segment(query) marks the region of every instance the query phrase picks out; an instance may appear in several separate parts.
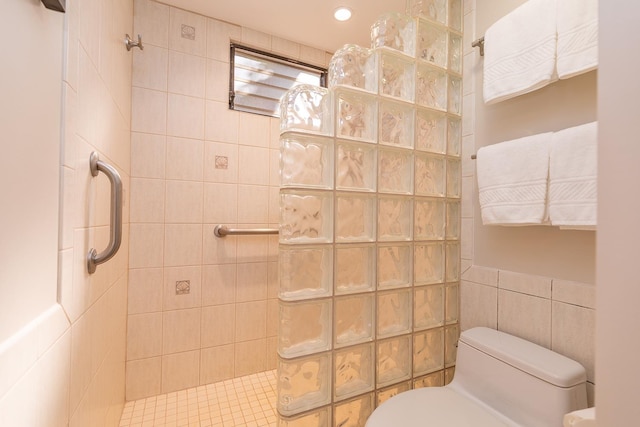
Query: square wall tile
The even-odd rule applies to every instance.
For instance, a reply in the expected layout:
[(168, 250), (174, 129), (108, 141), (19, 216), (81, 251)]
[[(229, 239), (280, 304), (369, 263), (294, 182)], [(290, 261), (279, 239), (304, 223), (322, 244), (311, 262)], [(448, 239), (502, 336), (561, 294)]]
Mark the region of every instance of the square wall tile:
[[(238, 222), (238, 186), (235, 184), (204, 183), (204, 222), (217, 225), (220, 224), (229, 226)], [(230, 236), (219, 239), (226, 241)]]
[(203, 278), (202, 301), (203, 306), (213, 305), (230, 304), (235, 302), (236, 288), (236, 264), (221, 264), (219, 265), (207, 265), (203, 266)]
[(156, 134), (165, 134), (167, 127), (167, 93), (148, 89), (132, 87), (132, 115), (131, 130), (134, 131)]
[(207, 224), (205, 223), (203, 227), (204, 235), (203, 260), (203, 264), (226, 264), (235, 263), (237, 259), (237, 236), (228, 236), (224, 238), (219, 238), (215, 236), (214, 231), (216, 224)]
[(220, 102), (207, 100), (205, 104), (205, 140), (210, 141), (236, 143), (238, 142), (239, 122), (240, 112), (228, 109), (228, 102)]
[(266, 339), (261, 339), (258, 340), (235, 343), (235, 377), (242, 376), (264, 371), (266, 366)]
[(129, 315), (127, 325), (127, 360), (133, 360), (159, 356), (162, 354), (162, 313), (149, 313), (145, 314)]
[(126, 381), (125, 400), (132, 401), (147, 397), (156, 396), (161, 393), (161, 356), (152, 358), (129, 361), (126, 364)]
[(156, 312), (162, 310), (163, 290), (162, 284), (163, 282), (163, 268), (150, 268), (146, 269), (129, 269), (128, 296), (128, 314), (136, 314)]
[(164, 251), (165, 255), (164, 266), (172, 266), (196, 265), (202, 263), (202, 233), (203, 227), (199, 224), (166, 224), (165, 228)]
[(173, 223), (202, 223), (203, 213), (203, 183), (199, 182), (179, 181), (167, 180), (166, 186), (165, 224)]
[(164, 222), (165, 200), (165, 181), (158, 179), (132, 178), (130, 186), (130, 221), (133, 223), (160, 223)]
[(129, 268), (163, 267), (164, 248), (164, 228), (162, 224), (130, 224), (130, 231)]
[(268, 266), (266, 262), (256, 262), (254, 263), (245, 263), (237, 264), (237, 275), (236, 302), (242, 302), (263, 300), (267, 299)]
[(583, 307), (595, 309), (596, 295), (596, 287), (593, 285), (577, 282), (558, 279), (553, 279), (552, 288), (552, 300)]
[(200, 350), (186, 352), (166, 355), (162, 357), (162, 382), (161, 393), (167, 393), (193, 387), (199, 385), (199, 374)]
[(173, 93), (201, 98), (205, 97), (206, 58), (187, 54), (170, 50), (168, 61), (168, 92)]
[(203, 16), (172, 7), (170, 11), (169, 34), (169, 49), (200, 56), (206, 56), (207, 26), (207, 19)]
[[(551, 347), (551, 300), (505, 290), (498, 290), (498, 330), (512, 334), (547, 348)], [(527, 313), (527, 316), (522, 316), (522, 313)], [(464, 307), (462, 307), (462, 312), (464, 316)]]
[(133, 63), (132, 86), (163, 91), (167, 91), (167, 75), (168, 53), (167, 49), (158, 47), (151, 45), (146, 45), (146, 34), (145, 36), (145, 48), (143, 52), (137, 49), (133, 50)]
[(216, 101), (224, 102), (229, 100), (229, 82), (230, 66), (228, 60), (229, 54), (227, 45), (227, 62), (220, 61), (212, 59), (208, 59), (206, 65), (205, 90), (205, 98)]
[(203, 163), (204, 142), (199, 140), (183, 138), (167, 137), (167, 153), (166, 178), (180, 180), (203, 181)]
[(270, 144), (270, 129), (271, 129), (269, 117), (253, 114), (240, 114), (240, 124), (238, 137), (239, 144), (265, 148), (269, 148)]
[(551, 278), (502, 270), (499, 271), (499, 288), (549, 299), (551, 298)]
[(249, 146), (240, 145), (238, 148), (238, 157), (239, 161), (238, 170), (238, 183), (243, 184), (248, 184), (263, 185), (270, 182), (270, 154), (269, 149)]
[(198, 139), (204, 139), (204, 133), (205, 105), (203, 99), (168, 93), (167, 114), (167, 135), (179, 137)]
[(269, 194), (269, 186), (247, 185), (238, 185), (238, 223), (250, 224), (263, 223), (267, 223), (268, 219), (268, 209), (264, 208), (268, 206)]
[(234, 343), (235, 333), (235, 305), (232, 304), (204, 307), (202, 308), (202, 316), (201, 329), (202, 333), (201, 340), (201, 347), (211, 347), (225, 345)]
[(235, 339), (236, 343), (246, 341), (266, 338), (267, 301), (256, 301), (254, 302), (246, 302), (236, 304)]
[(208, 182), (223, 183), (238, 183), (238, 178), (239, 159), (238, 156), (238, 146), (234, 144), (210, 142), (205, 142), (204, 151), (204, 181)]
[(579, 362), (586, 368), (588, 381), (595, 381), (595, 328), (596, 314), (595, 310), (553, 301), (552, 304), (552, 336), (551, 349)]
[(201, 350), (200, 373), (200, 384), (208, 384), (234, 378), (234, 366), (235, 346), (231, 344), (216, 347), (204, 348)]
[(145, 49), (147, 44), (168, 48), (169, 23), (170, 8), (163, 4), (149, 0), (134, 0), (134, 34), (144, 34)]
[(257, 31), (246, 27), (242, 27), (242, 42), (251, 46), (255, 46), (267, 50), (271, 50), (271, 36), (263, 32)]
[(478, 326), (485, 326), (497, 330), (498, 310), (497, 288), (490, 286), (483, 285), (463, 280), (460, 286), (460, 325), (462, 330), (469, 329)]
[(131, 132), (131, 177), (152, 178), (164, 178), (165, 172), (166, 137), (162, 135), (154, 135), (135, 132)]
[(201, 284), (202, 270), (201, 266), (189, 266), (185, 267), (168, 267), (164, 269), (163, 310), (173, 310), (189, 308), (196, 308), (201, 306)]
[(498, 287), (498, 270), (491, 268), (473, 265), (462, 274), (462, 279), (466, 281), (489, 286)]
[(164, 355), (192, 350), (196, 350), (200, 348), (200, 344), (201, 308), (193, 308), (184, 310), (166, 311), (162, 313), (163, 320), (162, 329), (162, 352)]
[(229, 45), (231, 40), (238, 41), (242, 40), (242, 28), (239, 26), (231, 24), (211, 18), (207, 20), (207, 57), (224, 62), (229, 63)]

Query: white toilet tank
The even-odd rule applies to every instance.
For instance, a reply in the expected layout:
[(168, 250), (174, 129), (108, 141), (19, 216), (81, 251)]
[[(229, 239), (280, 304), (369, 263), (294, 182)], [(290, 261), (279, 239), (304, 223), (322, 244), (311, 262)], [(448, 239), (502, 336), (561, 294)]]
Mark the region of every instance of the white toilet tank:
[(587, 407), (586, 388), (586, 375), (584, 367), (575, 361), (525, 340), (489, 328), (479, 327), (465, 331), (461, 335), (458, 347), (455, 376), (448, 388), (477, 401), (505, 417), (516, 425), (531, 427), (561, 427), (564, 414)]

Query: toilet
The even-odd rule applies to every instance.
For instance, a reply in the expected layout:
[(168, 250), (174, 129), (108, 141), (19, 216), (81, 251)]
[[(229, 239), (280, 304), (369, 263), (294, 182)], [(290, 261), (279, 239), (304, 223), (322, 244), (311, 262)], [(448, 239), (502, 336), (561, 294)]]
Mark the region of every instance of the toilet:
[(387, 400), (374, 411), (367, 421), (366, 427), (496, 427), (500, 426), (519, 427), (562, 427), (564, 414), (587, 407), (586, 386), (586, 373), (584, 367), (576, 361), (520, 338), (485, 327), (477, 327), (463, 332), (459, 338), (454, 379), (448, 386), (421, 388), (401, 393)]

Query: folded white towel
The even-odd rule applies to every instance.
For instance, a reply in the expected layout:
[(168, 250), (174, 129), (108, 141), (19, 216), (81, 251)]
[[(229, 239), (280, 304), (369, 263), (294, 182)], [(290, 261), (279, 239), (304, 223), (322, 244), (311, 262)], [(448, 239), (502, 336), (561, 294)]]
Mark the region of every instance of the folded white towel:
[(483, 94), (485, 103), (490, 104), (530, 92), (557, 80), (555, 71), (556, 61), (556, 0), (529, 0), (493, 24), (485, 33), (484, 77)]
[(563, 427), (596, 427), (596, 422), (595, 407), (585, 408), (587, 409), (577, 410), (572, 412), (564, 415), (563, 420)]
[(597, 68), (598, 60), (598, 0), (557, 0), (557, 71), (559, 78), (565, 79)]
[(483, 224), (502, 225), (527, 225), (544, 224), (547, 218), (546, 211), (546, 204), (549, 164), (549, 149), (552, 132), (525, 137), (510, 141), (483, 147), (477, 151), (477, 172), (479, 195)]
[(549, 178), (549, 217), (552, 225), (568, 228), (583, 229), (587, 227), (595, 227), (597, 211), (597, 121), (587, 124), (565, 129), (554, 133), (551, 140)]

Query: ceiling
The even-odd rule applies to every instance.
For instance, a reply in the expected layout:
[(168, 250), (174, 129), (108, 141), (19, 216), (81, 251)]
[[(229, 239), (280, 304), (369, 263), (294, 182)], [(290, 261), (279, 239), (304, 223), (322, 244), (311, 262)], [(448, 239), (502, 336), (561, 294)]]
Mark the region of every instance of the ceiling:
[[(380, 15), (389, 12), (404, 12), (408, 0), (234, 0), (160, 0), (167, 4), (263, 32), (292, 41), (332, 52), (349, 43), (370, 47), (370, 28)], [(353, 12), (352, 18), (346, 22), (338, 22), (333, 17), (333, 11), (340, 6), (348, 6)]]

